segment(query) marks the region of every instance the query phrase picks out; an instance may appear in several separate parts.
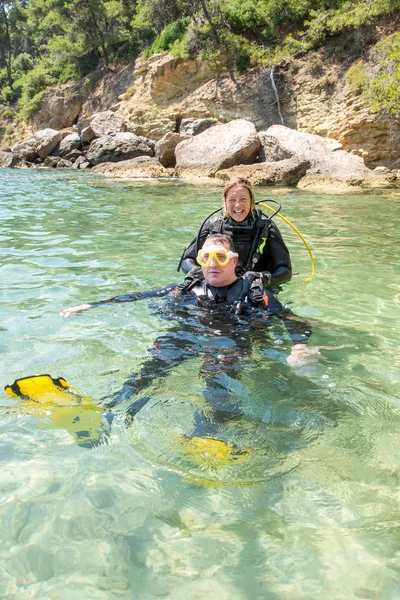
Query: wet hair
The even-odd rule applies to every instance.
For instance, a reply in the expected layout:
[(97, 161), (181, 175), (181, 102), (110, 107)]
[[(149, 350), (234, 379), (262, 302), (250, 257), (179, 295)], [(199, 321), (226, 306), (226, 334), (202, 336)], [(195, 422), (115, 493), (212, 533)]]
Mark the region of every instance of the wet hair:
[(251, 200), (250, 211), (253, 217), (254, 216), (255, 202), (255, 198), (254, 189), (252, 183), (248, 179), (240, 177), (230, 179), (224, 188), (222, 197), (224, 206), (224, 217), (228, 216), (226, 209), (226, 197), (230, 189), (236, 186), (246, 188), (250, 195), (250, 202)]
[(214, 243), (215, 244), (221, 244), (224, 246), (228, 246), (230, 251), (235, 252), (235, 248), (233, 238), (231, 235), (222, 234), (216, 233), (217, 234), (212, 234), (207, 237), (205, 241), (210, 241)]

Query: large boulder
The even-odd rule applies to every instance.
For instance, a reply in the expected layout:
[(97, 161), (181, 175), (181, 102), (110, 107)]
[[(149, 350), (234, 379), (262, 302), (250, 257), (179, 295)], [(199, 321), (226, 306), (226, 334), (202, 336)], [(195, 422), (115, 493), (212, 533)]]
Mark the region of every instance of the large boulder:
[(320, 176), (341, 179), (357, 178), (363, 179), (371, 174), (370, 170), (366, 167), (362, 158), (344, 151), (341, 144), (334, 139), (321, 137), (317, 135), (300, 132), (280, 125), (273, 125), (259, 135), (262, 146), (260, 154), (267, 161), (281, 160), (282, 156), (295, 156), (299, 160), (308, 160), (311, 165), (306, 175)]
[(15, 157), (16, 161), (21, 161), (34, 162), (39, 156), (37, 152), (37, 140), (32, 136), (16, 144), (12, 148), (12, 152)]
[(176, 167), (179, 171), (187, 169), (212, 177), (217, 171), (240, 164), (251, 164), (256, 160), (260, 146), (260, 141), (254, 125), (247, 120), (239, 119), (223, 125), (217, 125), (192, 138), (180, 142), (175, 149)]
[(215, 176), (218, 179), (225, 181), (238, 177), (244, 177), (248, 179), (255, 185), (277, 185), (291, 186), (295, 185), (303, 178), (310, 166), (310, 162), (294, 157), (275, 162), (270, 162), (258, 163), (250, 165), (242, 165), (219, 171)]
[(126, 125), (121, 117), (110, 110), (101, 112), (94, 115), (90, 122), (90, 127), (96, 137), (101, 137), (103, 136), (126, 131)]
[(179, 133), (168, 132), (162, 139), (155, 143), (155, 156), (160, 163), (165, 167), (174, 167), (176, 163), (175, 153), (175, 149), (178, 143), (180, 143), (183, 139)]
[(174, 170), (164, 168), (155, 157), (141, 156), (139, 157), (114, 163), (110, 162), (99, 164), (92, 169), (93, 173), (122, 178), (165, 177), (171, 177), (175, 175)]
[(280, 146), (279, 141), (274, 137), (270, 135), (265, 131), (262, 131), (258, 133), (261, 145), (258, 158), (258, 162), (273, 162), (291, 158), (293, 157), (293, 152), (286, 150)]
[(37, 147), (36, 149), (39, 156), (43, 159), (50, 155), (57, 146), (68, 134), (68, 130), (63, 130), (59, 131), (49, 128), (45, 128), (47, 129), (37, 131), (34, 135), (34, 137), (37, 141)]
[(90, 164), (84, 156), (79, 156), (75, 161), (72, 167), (74, 169), (79, 169), (81, 170), (89, 168), (91, 166)]
[(63, 138), (68, 135), (69, 130), (63, 130), (59, 131), (49, 128), (38, 131), (33, 135), (25, 140), (14, 145), (12, 151), (15, 156), (20, 160), (24, 160), (30, 162), (34, 162), (38, 160), (38, 158), (44, 159), (51, 154)]
[(87, 159), (93, 166), (105, 162), (117, 162), (145, 155), (149, 156), (153, 156), (154, 152), (151, 146), (146, 139), (129, 132), (121, 132), (100, 137), (92, 142), (86, 154)]
[(12, 152), (4, 151), (0, 150), (0, 167), (9, 167), (9, 168), (13, 167), (18, 163), (18, 159), (17, 158)]
[(78, 133), (72, 133), (65, 136), (60, 142), (54, 153), (59, 156), (65, 157), (72, 152), (79, 149), (82, 144), (80, 136)]

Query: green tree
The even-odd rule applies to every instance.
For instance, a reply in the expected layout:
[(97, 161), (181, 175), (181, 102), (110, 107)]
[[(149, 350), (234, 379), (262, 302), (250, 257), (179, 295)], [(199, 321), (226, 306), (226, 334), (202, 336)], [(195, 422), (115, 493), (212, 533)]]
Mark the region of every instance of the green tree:
[(11, 90), (13, 89), (12, 63), (14, 55), (14, 39), (16, 21), (15, 19), (15, 15), (17, 8), (17, 1), (10, 1), (0, 0), (0, 66), (6, 67), (8, 85)]

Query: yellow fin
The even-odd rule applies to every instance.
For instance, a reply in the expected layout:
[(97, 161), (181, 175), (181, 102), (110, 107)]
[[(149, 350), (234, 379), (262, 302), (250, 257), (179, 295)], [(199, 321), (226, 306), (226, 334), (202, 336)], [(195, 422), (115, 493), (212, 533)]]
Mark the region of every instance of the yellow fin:
[(251, 455), (251, 449), (241, 449), (231, 443), (227, 443), (223, 441), (214, 438), (188, 437), (180, 434), (179, 441), (185, 452), (190, 458), (194, 462), (199, 465), (219, 467), (232, 465), (242, 463), (248, 460)]
[(79, 445), (90, 446), (100, 441), (103, 435), (102, 420), (103, 410), (89, 398), (81, 395), (75, 390), (69, 386), (68, 382), (63, 378), (54, 378), (47, 374), (35, 375), (19, 379), (4, 388), (7, 393), (22, 400), (24, 410), (35, 414), (39, 419), (39, 425), (45, 427), (50, 423), (53, 427), (66, 429)]

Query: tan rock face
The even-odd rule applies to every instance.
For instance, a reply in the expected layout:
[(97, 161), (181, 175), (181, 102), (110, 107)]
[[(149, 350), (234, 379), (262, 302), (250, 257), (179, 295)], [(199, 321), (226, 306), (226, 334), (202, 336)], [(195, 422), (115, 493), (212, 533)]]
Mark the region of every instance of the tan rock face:
[(362, 98), (353, 91), (346, 82), (346, 67), (338, 65), (323, 66), (317, 78), (310, 72), (309, 59), (300, 61), (300, 70), (294, 74), (288, 73), (286, 86), (287, 100), (285, 104), (286, 116), (288, 120), (286, 124), (300, 131), (316, 134), (336, 139), (343, 145), (343, 149), (361, 156), (370, 169), (380, 165), (392, 168), (400, 167), (399, 149), (400, 141), (400, 121), (384, 114), (373, 114), (365, 104)]
[(75, 123), (80, 114), (85, 98), (81, 82), (70, 82), (64, 85), (59, 86), (48, 91), (42, 96), (40, 110), (34, 115), (33, 122), (33, 126), (34, 130), (38, 130), (48, 128), (59, 130), (70, 127)]
[(205, 63), (191, 60), (184, 61), (168, 56), (164, 56), (157, 60), (137, 69), (135, 83), (121, 98), (122, 102), (117, 111), (123, 118), (130, 130), (139, 135), (144, 135), (157, 140), (162, 138), (167, 132), (178, 132), (180, 122), (185, 119), (214, 119), (222, 124), (236, 119), (250, 120), (258, 129), (280, 122), (268, 69), (233, 78), (226, 76), (216, 76)]

